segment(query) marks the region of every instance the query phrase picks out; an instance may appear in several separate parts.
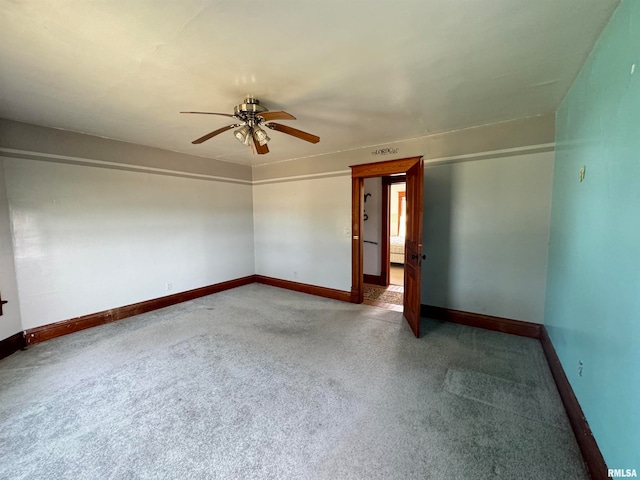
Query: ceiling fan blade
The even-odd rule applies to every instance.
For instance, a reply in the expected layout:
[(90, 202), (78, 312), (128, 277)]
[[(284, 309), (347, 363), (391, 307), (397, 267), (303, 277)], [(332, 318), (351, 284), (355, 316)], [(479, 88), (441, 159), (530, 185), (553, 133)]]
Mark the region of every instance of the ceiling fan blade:
[(296, 117), (286, 112), (282, 111), (269, 111), (257, 114), (257, 116), (263, 117), (265, 121), (278, 120), (296, 120)]
[(197, 139), (192, 142), (194, 144), (199, 144), (204, 142), (219, 134), (234, 128), (238, 126), (237, 124), (233, 124), (226, 126), (209, 133)]
[(270, 123), (265, 125), (271, 129), (285, 133), (314, 144), (319, 142), (320, 138), (317, 136), (294, 128), (284, 125), (276, 123)]
[(182, 111), (181, 114), (196, 114), (215, 115), (224, 116), (228, 117), (235, 118), (235, 116), (230, 114), (223, 113), (209, 112), (189, 111)]
[(258, 154), (265, 154), (269, 153), (269, 149), (267, 145), (268, 144), (265, 144), (261, 146), (257, 140), (253, 137), (252, 136), (256, 150)]

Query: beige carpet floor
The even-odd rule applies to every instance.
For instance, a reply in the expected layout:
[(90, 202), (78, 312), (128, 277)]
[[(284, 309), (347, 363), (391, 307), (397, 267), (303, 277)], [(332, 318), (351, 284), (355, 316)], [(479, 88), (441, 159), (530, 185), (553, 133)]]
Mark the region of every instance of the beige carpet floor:
[(0, 360), (0, 478), (16, 480), (87, 479), (358, 479), (447, 480), (451, 479), (588, 480), (582, 459), (539, 341), (451, 323), (422, 319), (423, 338), (415, 339), (400, 312), (342, 302), (257, 284), (252, 284), (43, 342)]

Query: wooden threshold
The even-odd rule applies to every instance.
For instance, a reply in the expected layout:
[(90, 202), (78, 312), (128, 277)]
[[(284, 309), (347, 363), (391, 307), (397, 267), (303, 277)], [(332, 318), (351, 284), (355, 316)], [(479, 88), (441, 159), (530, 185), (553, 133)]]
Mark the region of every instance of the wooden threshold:
[(399, 312), (403, 312), (404, 308), (402, 305), (393, 304), (389, 303), (372, 300), (365, 300), (361, 303), (371, 306), (388, 310), (391, 310)]

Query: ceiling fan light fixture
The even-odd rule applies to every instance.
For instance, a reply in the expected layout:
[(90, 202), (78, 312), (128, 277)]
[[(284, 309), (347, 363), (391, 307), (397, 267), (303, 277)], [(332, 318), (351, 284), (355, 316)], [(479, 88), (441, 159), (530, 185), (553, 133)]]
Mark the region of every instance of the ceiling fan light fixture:
[(254, 137), (257, 142), (262, 146), (266, 144), (270, 139), (265, 130), (264, 130), (258, 126), (254, 127)]
[(249, 145), (249, 140), (250, 128), (249, 126), (245, 124), (240, 128), (239, 129), (234, 131), (234, 135), (239, 141), (245, 145)]

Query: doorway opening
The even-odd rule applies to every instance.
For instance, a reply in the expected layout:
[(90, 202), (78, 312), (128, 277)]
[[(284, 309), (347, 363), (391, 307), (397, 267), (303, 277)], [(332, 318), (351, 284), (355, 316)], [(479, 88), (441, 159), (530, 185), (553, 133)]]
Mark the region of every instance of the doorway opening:
[[(402, 266), (403, 285), (394, 286), (402, 291), (402, 312), (416, 337), (420, 336), (420, 327), (421, 265), (424, 258), (422, 254), (422, 224), (424, 163), (422, 157), (413, 157), (404, 159), (352, 166), (352, 279), (351, 302), (356, 303), (363, 303), (364, 299), (365, 283), (391, 288), (391, 237), (390, 188), (382, 188), (382, 205), (387, 207), (379, 240), (381, 246), (379, 275), (364, 274), (365, 241), (368, 245), (376, 245), (379, 241), (364, 237), (371, 234), (370, 229), (365, 230), (365, 223), (370, 218), (368, 213), (377, 209), (366, 211), (367, 200), (373, 196), (365, 193), (365, 180), (375, 178), (390, 185), (397, 182), (389, 180), (404, 174), (406, 187), (404, 196), (396, 193), (399, 203), (397, 212), (394, 216), (398, 228), (393, 231), (398, 234), (404, 233), (404, 247), (399, 248), (404, 254), (394, 262)], [(398, 217), (404, 217), (405, 221), (400, 223)]]
[(389, 241), (388, 251), (390, 255), (386, 259), (386, 250), (388, 249), (383, 246), (385, 257), (385, 265), (388, 264), (389, 272), (388, 277), (388, 285), (404, 287), (405, 244), (406, 240), (406, 177), (403, 175), (399, 176), (391, 176), (383, 178), (383, 188), (388, 189), (388, 203), (386, 215), (389, 223), (389, 238), (384, 240)]
[(364, 208), (363, 241), (364, 303), (378, 307), (402, 312), (404, 296), (404, 277), (406, 222), (406, 175), (400, 175), (366, 178), (364, 182)]

